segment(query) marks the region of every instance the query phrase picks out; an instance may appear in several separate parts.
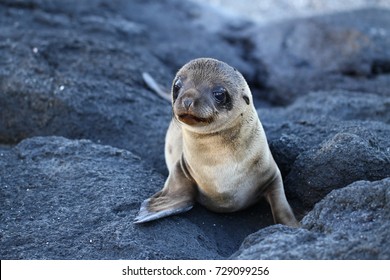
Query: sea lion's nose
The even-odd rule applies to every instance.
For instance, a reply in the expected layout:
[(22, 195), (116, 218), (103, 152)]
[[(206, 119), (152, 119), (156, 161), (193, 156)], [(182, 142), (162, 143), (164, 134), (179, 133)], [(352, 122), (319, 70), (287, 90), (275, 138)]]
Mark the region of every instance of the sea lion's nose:
[(186, 98), (184, 99), (183, 100), (183, 104), (187, 111), (189, 108), (190, 108), (193, 103), (193, 99), (191, 98)]

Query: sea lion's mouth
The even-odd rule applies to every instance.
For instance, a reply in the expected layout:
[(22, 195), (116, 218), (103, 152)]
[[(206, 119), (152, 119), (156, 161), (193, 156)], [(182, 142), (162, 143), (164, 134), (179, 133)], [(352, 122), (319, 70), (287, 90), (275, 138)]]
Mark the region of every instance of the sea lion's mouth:
[(209, 118), (203, 118), (197, 117), (193, 115), (189, 114), (181, 114), (177, 116), (180, 121), (189, 125), (200, 124), (206, 124), (211, 123), (211, 119)]

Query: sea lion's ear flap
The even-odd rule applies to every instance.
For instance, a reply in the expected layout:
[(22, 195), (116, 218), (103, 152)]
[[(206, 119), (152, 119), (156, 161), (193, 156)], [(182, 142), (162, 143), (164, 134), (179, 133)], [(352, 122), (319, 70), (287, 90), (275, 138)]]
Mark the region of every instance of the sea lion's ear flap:
[(250, 104), (250, 100), (248, 96), (244, 95), (243, 98), (247, 104), (248, 106)]

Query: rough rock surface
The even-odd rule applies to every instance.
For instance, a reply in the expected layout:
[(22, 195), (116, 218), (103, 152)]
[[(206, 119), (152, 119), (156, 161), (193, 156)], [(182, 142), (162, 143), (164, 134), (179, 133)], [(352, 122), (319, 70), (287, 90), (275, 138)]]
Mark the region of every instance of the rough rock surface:
[[(153, 244), (154, 249), (149, 247), (159, 229), (150, 229), (151, 236), (142, 233), (143, 229), (135, 229), (128, 214), (134, 215), (138, 207), (138, 202), (142, 196), (150, 194), (147, 188), (137, 188), (133, 186), (151, 186), (163, 183), (163, 178), (154, 172), (145, 169), (139, 159), (128, 151), (97, 145), (85, 140), (73, 141), (56, 137), (38, 137), (23, 141), (10, 152), (2, 154), (1, 169), (1, 185), (2, 213), (7, 213), (2, 216), (2, 257), (25, 258), (81, 258), (153, 258), (170, 255)], [(41, 250), (28, 250), (28, 246), (39, 246)], [(188, 228), (188, 232), (192, 232), (196, 235), (196, 230)], [(158, 242), (171, 242), (160, 238)], [(178, 239), (175, 245), (183, 246)], [(176, 252), (180, 254), (179, 247)]]
[[(283, 258), (282, 251), (289, 242), (299, 243), (298, 248), (313, 248), (319, 244), (330, 248), (322, 254), (296, 250), (284, 258), (390, 258), (388, 250), (377, 250), (380, 239), (389, 240), (388, 217), (379, 213), (380, 206), (388, 213), (388, 206), (380, 194), (388, 194), (390, 171), (390, 81), (389, 60), (390, 11), (384, 10), (364, 10), (283, 22), (262, 27), (248, 21), (232, 20), (213, 10), (207, 10), (190, 2), (176, 0), (154, 1), (77, 1), (3, 0), (0, 6), (0, 259), (215, 259), (232, 257), (243, 258)], [(143, 225), (132, 224), (141, 202), (162, 187), (167, 174), (163, 153), (164, 138), (171, 114), (169, 105), (146, 89), (141, 77), (141, 72), (148, 71), (165, 87), (169, 88), (173, 75), (181, 65), (193, 58), (207, 56), (224, 60), (242, 72), (252, 88), (273, 154), (283, 173), (287, 195), (299, 219), (303, 218), (301, 230), (272, 225), (272, 216), (265, 202), (241, 212), (230, 214), (214, 214), (197, 205), (188, 213)], [(329, 200), (346, 202), (334, 208), (340, 223), (331, 223), (331, 211), (325, 217), (313, 213), (324, 213)], [(355, 240), (350, 235), (359, 224), (365, 228), (363, 239)], [(376, 189), (368, 199), (373, 206), (363, 205), (369, 187)], [(362, 246), (362, 240), (366, 241), (364, 250), (349, 250), (354, 243)], [(250, 237), (236, 253), (245, 237), (261, 229)], [(334, 235), (338, 228), (343, 232), (340, 236)], [(254, 253), (256, 248), (262, 248), (262, 254)], [(269, 236), (272, 244), (263, 241)], [(334, 250), (341, 244), (342, 251)]]
[(390, 70), (390, 38), (389, 34), (390, 26), (390, 10), (364, 9), (363, 10), (353, 11), (296, 20), (290, 20), (275, 24), (260, 27), (255, 25), (244, 30), (222, 30), (223, 35), (227, 41), (240, 46), (247, 59), (258, 62), (259, 73), (252, 83), (265, 88), (260, 92), (272, 103), (280, 105), (289, 104), (299, 96), (315, 90), (325, 90), (342, 89), (375, 93), (387, 96), (390, 83), (388, 77)]
[(358, 181), (342, 189), (333, 191), (320, 202), (314, 208), (302, 221), (302, 228), (294, 229), (279, 225), (268, 227), (257, 232), (246, 238), (241, 247), (232, 257), (236, 259), (390, 259), (390, 178), (375, 182)]
[[(127, 149), (141, 156), (151, 165), (164, 171), (156, 162), (163, 162), (163, 136), (170, 120), (169, 105), (146, 89), (142, 80), (142, 72), (149, 72), (168, 87), (178, 68), (191, 59), (201, 56), (215, 57), (225, 61), (250, 74), (250, 67), (236, 54), (238, 50), (226, 43), (220, 42), (218, 38), (195, 27), (188, 18), (196, 17), (196, 7), (192, 9), (190, 3), (179, 1), (130, 1), (101, 1), (94, 0), (85, 2), (75, 1), (4, 1), (0, 2), (0, 45), (2, 65), (0, 71), (0, 142), (13, 144), (27, 137), (41, 135), (59, 135), (74, 139), (86, 138), (101, 143)], [(146, 153), (151, 149), (158, 149), (161, 153)], [(176, 18), (167, 22), (166, 18)], [(161, 13), (163, 18), (155, 16)], [(178, 26), (177, 21), (183, 22)]]
[[(230, 252), (236, 248), (246, 235), (256, 230), (259, 225), (258, 216), (250, 211), (238, 215), (217, 215), (202, 209), (195, 209), (187, 214), (144, 225), (133, 224), (140, 202), (163, 186), (164, 177), (144, 166), (139, 158), (130, 152), (107, 146), (98, 145), (86, 140), (70, 140), (60, 137), (37, 137), (23, 141), (10, 151), (1, 153), (0, 162), (0, 180), (1, 217), (0, 234), (1, 259), (26, 259), (211, 259), (227, 257)], [(235, 233), (222, 233), (234, 225), (241, 227)], [(268, 209), (264, 209), (266, 223), (272, 222)]]
[(266, 129), (272, 151), (285, 177), (286, 192), (298, 199), (309, 209), (317, 202), (333, 189), (344, 187), (355, 181), (362, 180), (369, 180), (374, 181), (390, 177), (390, 127), (389, 123), (390, 105), (390, 98), (365, 93), (341, 91), (334, 91), (330, 92), (314, 92), (300, 98), (290, 106), (282, 109), (261, 109), (259, 113)]

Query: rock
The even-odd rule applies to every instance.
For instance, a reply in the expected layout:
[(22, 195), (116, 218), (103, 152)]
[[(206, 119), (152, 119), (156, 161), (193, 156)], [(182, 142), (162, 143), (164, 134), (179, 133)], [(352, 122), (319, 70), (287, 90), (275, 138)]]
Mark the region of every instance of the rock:
[(242, 52), (249, 61), (255, 62), (254, 69), (259, 69), (257, 76), (251, 83), (259, 88), (263, 88), (259, 93), (274, 104), (281, 105), (289, 104), (298, 97), (306, 94), (311, 91), (341, 89), (379, 94), (387, 97), (390, 84), (390, 38), (387, 33), (390, 28), (390, 11), (378, 9), (363, 9), (307, 18), (288, 20), (263, 26), (253, 25), (243, 30), (236, 31), (224, 29), (220, 32), (228, 42), (242, 48)]
[(199, 206), (185, 214), (142, 225), (134, 225), (133, 221), (139, 209), (140, 203), (162, 187), (165, 179), (159, 174), (147, 168), (139, 158), (130, 152), (108, 146), (98, 145), (86, 140), (70, 140), (59, 137), (38, 137), (25, 140), (11, 150), (0, 150), (0, 213), (0, 237), (0, 259), (220, 259), (228, 256), (237, 250), (242, 240), (250, 233), (261, 227), (272, 224), (272, 216), (265, 202), (259, 207), (229, 215), (225, 215), (212, 213)]
[(311, 207), (320, 200), (333, 189), (340, 188), (359, 180), (368, 180), (373, 181), (385, 178), (390, 177), (390, 152), (380, 150), (376, 144), (355, 134), (349, 133), (337, 133), (331, 138), (325, 141), (315, 148), (299, 155), (297, 159), (294, 163), (291, 171), (287, 177), (286, 184), (288, 189), (295, 193), (303, 203)]
[(211, 4), (211, 8), (221, 9), (223, 13), (228, 13), (233, 16), (243, 17), (255, 22), (265, 24), (278, 21), (295, 18), (299, 18), (321, 14), (328, 14), (345, 10), (355, 10), (364, 7), (369, 7), (390, 8), (390, 3), (387, 1), (374, 1), (367, 0), (348, 2), (342, 2), (334, 0), (295, 1), (283, 0), (271, 1), (273, 2), (265, 1), (257, 2), (253, 4), (252, 0), (243, 0), (238, 2), (235, 0), (226, 0), (222, 1), (210, 0), (192, 0), (198, 3), (205, 4)]
[(360, 181), (338, 190), (334, 190), (321, 201), (314, 208), (302, 221), (302, 228), (295, 229), (280, 225), (271, 226), (261, 230), (249, 236), (243, 243), (241, 247), (231, 258), (236, 259), (342, 259), (390, 259), (390, 234), (389, 230), (390, 212), (390, 178), (382, 180), (374, 182)]
[[(14, 144), (27, 137), (42, 135), (58, 135), (76, 139), (85, 138), (138, 152), (163, 146), (164, 125), (169, 119), (169, 106), (146, 90), (141, 81), (141, 71), (148, 71), (151, 67), (163, 70), (168, 70), (162, 63), (136, 43), (129, 49), (127, 40), (142, 41), (145, 35), (138, 32), (141, 26), (118, 15), (106, 16), (94, 14), (99, 10), (90, 1), (88, 5), (73, 5), (81, 10), (68, 8), (72, 5), (62, 1), (47, 3), (40, 1), (24, 1), (12, 2), (3, 1), (1, 12), (1, 44), (2, 54), (6, 59), (0, 70), (0, 142)], [(161, 147), (159, 155), (144, 152), (141, 156), (151, 163), (158, 160), (163, 161)], [(125, 35), (117, 30), (116, 26), (120, 26), (129, 32)], [(150, 128), (143, 133), (144, 127)]]
[[(181, 222), (172, 219), (164, 226), (157, 224), (141, 227), (132, 224), (132, 219), (137, 213), (140, 201), (152, 193), (153, 188), (157, 188), (164, 183), (164, 179), (159, 175), (145, 168), (137, 157), (129, 152), (106, 146), (97, 145), (85, 140), (73, 141), (58, 137), (38, 138), (22, 141), (12, 152), (1, 157), (1, 210), (3, 214), (1, 220), (1, 259), (144, 259), (175, 258), (200, 258), (206, 256), (214, 259), (217, 255), (207, 246), (212, 246), (205, 241), (205, 247), (200, 244), (205, 238), (201, 231), (189, 223), (181, 229), (178, 227), (174, 234), (165, 231)], [(188, 241), (183, 235), (185, 232), (195, 234)], [(191, 252), (184, 253), (183, 246), (191, 246)], [(166, 243), (173, 244), (167, 248)]]
[[(256, 103), (262, 106), (259, 112), (274, 156), (284, 176), (286, 193), (299, 219), (305, 216), (322, 199), (334, 189), (341, 189), (358, 180), (380, 180), (389, 176), (390, 103), (389, 94), (389, 12), (385, 10), (365, 10), (288, 21), (261, 27), (252, 22), (234, 19), (217, 11), (179, 0), (153, 1), (77, 1), (5, 0), (0, 3), (0, 198), (0, 229), (1, 259), (222, 259), (233, 254), (247, 235), (261, 229), (271, 236), (281, 231), (286, 232), (284, 242), (280, 236), (280, 249), (289, 242), (298, 242), (303, 247), (328, 234), (310, 228), (290, 229), (279, 226), (266, 227), (273, 224), (270, 208), (263, 200), (254, 207), (237, 213), (215, 214), (198, 205), (190, 212), (144, 225), (133, 225), (132, 221), (142, 201), (162, 187), (167, 174), (163, 154), (165, 133), (171, 117), (170, 105), (148, 90), (143, 82), (141, 72), (148, 72), (167, 89), (177, 69), (192, 58), (210, 56), (227, 62), (242, 72), (250, 84)], [(385, 258), (380, 251), (371, 258)], [(348, 210), (339, 210), (349, 216)]]
[(281, 109), (260, 109), (259, 112), (269, 139), (271, 150), (285, 178), (285, 186), (287, 194), (292, 198), (300, 201), (296, 207), (309, 210), (320, 200), (333, 189), (344, 187), (355, 181), (362, 180), (379, 180), (390, 176), (390, 151), (388, 141), (390, 137), (390, 127), (389, 122), (390, 102), (389, 98), (355, 92), (334, 91), (332, 92), (316, 92), (300, 98), (288, 107)]
[(160, 172), (166, 173), (163, 155), (164, 136), (170, 119), (170, 105), (146, 89), (141, 76), (142, 72), (149, 72), (161, 83), (167, 87), (171, 84), (175, 71), (190, 59), (203, 56), (210, 56), (226, 61), (250, 75), (251, 71), (249, 64), (236, 55), (236, 49), (205, 30), (197, 28), (194, 22), (201, 12), (196, 5), (175, 0), (161, 2), (127, 1), (88, 1), (82, 4), (77, 1), (55, 1), (49, 3), (45, 1), (20, 0), (16, 1), (1, 1), (0, 6), (0, 47), (3, 59), (0, 73), (0, 143), (14, 144), (28, 137), (54, 135), (75, 139), (90, 139), (96, 142), (127, 149), (140, 156)]
[[(312, 121), (321, 118), (326, 118), (332, 121), (350, 121), (354, 120), (365, 121), (375, 121), (390, 124), (390, 96), (381, 96), (377, 94), (342, 90), (333, 90), (329, 91), (319, 91), (311, 92), (304, 96), (300, 97), (290, 105), (279, 109), (272, 107), (272, 121), (285, 122), (287, 115), (289, 120), (294, 121)], [(268, 110), (259, 109), (259, 114), (267, 114)]]

